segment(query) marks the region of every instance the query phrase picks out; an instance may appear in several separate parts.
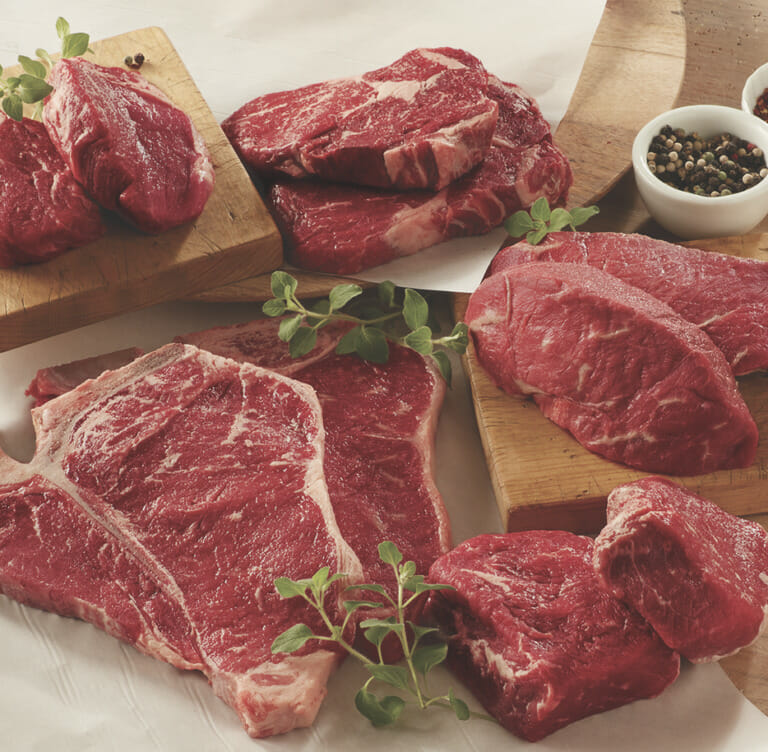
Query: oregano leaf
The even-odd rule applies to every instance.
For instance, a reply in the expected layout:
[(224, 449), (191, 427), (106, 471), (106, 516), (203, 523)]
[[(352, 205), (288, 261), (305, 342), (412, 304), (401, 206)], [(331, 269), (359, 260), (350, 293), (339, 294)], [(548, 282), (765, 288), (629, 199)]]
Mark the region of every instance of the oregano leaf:
[(7, 115), (13, 119), (20, 122), (23, 118), (23, 103), (20, 97), (16, 94), (10, 94), (2, 99), (2, 108)]
[(504, 228), (511, 237), (521, 237), (533, 229), (533, 222), (529, 214), (524, 210), (520, 210), (511, 215), (504, 223)]
[(290, 598), (304, 595), (309, 585), (308, 581), (295, 581), (285, 577), (277, 577), (274, 583), (277, 591), (282, 598)]
[(427, 326), (422, 326), (407, 334), (404, 339), (404, 343), (410, 348), (423, 355), (427, 355), (431, 354), (434, 348), (432, 340), (432, 330)]
[(418, 292), (410, 288), (406, 288), (404, 295), (403, 310), (403, 317), (407, 325), (411, 330), (415, 330), (426, 325), (428, 319), (429, 311), (428, 304), (422, 295)]
[(297, 332), (302, 322), (303, 317), (300, 313), (295, 316), (283, 319), (279, 324), (278, 335), (279, 339), (284, 342), (289, 342)]
[(382, 664), (368, 664), (366, 667), (370, 674), (377, 680), (400, 689), (408, 690), (409, 676), (408, 671), (405, 667), (401, 666)]
[(430, 670), (444, 661), (447, 656), (448, 647), (446, 643), (441, 642), (431, 644), (417, 647), (412, 654), (412, 659), (414, 667), (418, 672), (425, 676)]
[(389, 354), (389, 350), (385, 335), (382, 330), (374, 326), (361, 326), (360, 330), (356, 343), (356, 353), (363, 359), (375, 363), (383, 363), (387, 362)]
[(469, 719), (471, 715), (470, 710), (466, 702), (455, 696), (452, 688), (450, 688), (448, 697), (449, 703), (455, 714), (458, 720), (464, 721)]
[(571, 226), (574, 228), (584, 223), (593, 216), (599, 214), (599, 207), (594, 205), (587, 207), (575, 207), (570, 211), (571, 221)]
[(24, 72), (19, 78), (18, 94), (23, 102), (30, 104), (40, 101), (46, 97), (54, 88), (41, 78)]
[(395, 305), (395, 292), (396, 288), (393, 282), (386, 280), (378, 285), (377, 290), (377, 294), (380, 304), (386, 309), (393, 308)]
[(527, 234), (526, 237), (527, 242), (532, 245), (536, 245), (546, 236), (547, 232), (546, 227), (541, 227)]
[(395, 566), (399, 564), (402, 560), (403, 556), (397, 547), (396, 544), (391, 541), (383, 541), (378, 546), (378, 555), (382, 562)]
[(355, 284), (342, 284), (334, 287), (329, 293), (330, 310), (337, 310), (344, 307), (349, 301), (362, 294), (362, 288)]
[(437, 366), (442, 378), (450, 385), (452, 381), (452, 366), (447, 354), (442, 351), (438, 350), (433, 352), (430, 356)]
[(24, 55), (19, 55), (18, 60), (21, 64), (24, 71), (29, 74), (38, 78), (43, 79), (47, 76), (47, 70), (44, 64), (32, 59)]
[(355, 706), (360, 713), (369, 720), (374, 727), (380, 727), (393, 724), (399, 717), (405, 704), (404, 699), (394, 696), (386, 696), (380, 701), (370, 692), (363, 688), (359, 690), (355, 697)]
[(358, 341), (361, 331), (361, 326), (355, 326), (346, 333), (339, 341), (334, 351), (338, 354), (349, 354), (357, 351)]
[(275, 298), (282, 299), (290, 298), (294, 294), (298, 284), (297, 280), (288, 273), (281, 270), (277, 270), (272, 273), (270, 280), (271, 291)]
[(62, 40), (69, 34), (70, 30), (70, 26), (68, 22), (62, 17), (58, 17), (56, 21), (56, 30), (58, 37)]
[(271, 646), (271, 653), (291, 653), (302, 648), (307, 641), (315, 636), (307, 625), (301, 623), (293, 626), (276, 637)]
[(298, 358), (309, 353), (315, 346), (317, 339), (317, 334), (315, 330), (307, 326), (300, 326), (292, 337), (289, 344), (289, 351), (292, 358)]
[(553, 232), (561, 230), (565, 227), (570, 225), (572, 220), (571, 214), (563, 208), (558, 207), (552, 211), (549, 223), (549, 232)]
[(262, 307), (262, 310), (265, 315), (271, 317), (275, 317), (283, 315), (287, 309), (284, 300), (273, 298), (265, 302)]
[(533, 220), (538, 220), (542, 222), (548, 222), (551, 215), (551, 211), (546, 197), (542, 196), (535, 200), (530, 209), (530, 215)]
[(62, 50), (61, 54), (62, 58), (72, 58), (84, 54), (89, 48), (89, 35), (84, 33), (67, 33), (62, 39)]

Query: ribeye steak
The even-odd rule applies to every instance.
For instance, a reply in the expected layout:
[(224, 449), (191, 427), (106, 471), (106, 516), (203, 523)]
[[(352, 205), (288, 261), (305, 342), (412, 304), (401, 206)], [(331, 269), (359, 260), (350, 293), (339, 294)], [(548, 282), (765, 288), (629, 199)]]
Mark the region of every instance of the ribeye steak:
[(45, 104), (43, 119), (51, 138), (78, 180), (99, 204), (120, 214), (145, 232), (158, 233), (191, 221), (200, 215), (213, 189), (214, 173), (206, 145), (187, 115), (171, 103), (164, 93), (138, 73), (114, 67), (103, 67), (78, 57), (57, 61), (50, 74), (50, 83), (55, 87)]
[(322, 631), (317, 615), (297, 599), (283, 600), (273, 587), (275, 577), (307, 578), (323, 565), (360, 577), (359, 563), (338, 532), (321, 470), (324, 438), (320, 407), (310, 387), (269, 371), (213, 355), (191, 346), (172, 344), (92, 380), (32, 411), (38, 450), (28, 466), (0, 456), (0, 590), (19, 601), (89, 621), (142, 650), (180, 668), (204, 671), (217, 694), (237, 711), (249, 735), (268, 736), (312, 723), (324, 694), (326, 680), (341, 656), (311, 643), (295, 655), (271, 655), (271, 641), (285, 629), (301, 620)]
[(756, 454), (758, 432), (725, 358), (705, 333), (652, 296), (596, 268), (585, 265), (542, 261), (512, 266), (486, 279), (471, 296), (465, 317), (481, 363), (493, 382), (513, 395), (531, 395), (547, 417), (570, 432), (586, 448), (608, 458), (650, 472), (690, 475), (750, 465)]
[(45, 261), (69, 249), (87, 244), (101, 236), (104, 231), (98, 206), (89, 199), (55, 148), (42, 123), (26, 118), (18, 122), (0, 113), (0, 267)]
[(594, 563), (598, 575), (608, 590), (643, 615), (666, 643), (691, 661), (700, 662), (717, 660), (753, 642), (765, 626), (768, 613), (768, 533), (758, 523), (730, 515), (711, 502), (663, 478), (647, 477), (615, 488), (608, 497), (608, 523), (595, 540)]
[(701, 327), (723, 352), (736, 375), (768, 367), (768, 262), (685, 247), (637, 234), (568, 232), (557, 232), (549, 235), (536, 246), (521, 242), (502, 249), (492, 263), (491, 274), (512, 265), (537, 260), (588, 264), (599, 268), (649, 293), (666, 303), (684, 318)]
[(552, 206), (564, 203), (572, 180), (570, 165), (562, 152), (553, 144), (550, 130), (534, 101), (518, 87), (489, 75), (488, 96), (499, 103), (499, 118), (491, 147), (482, 163), (466, 175), (438, 192), (388, 192), (342, 185), (280, 180), (273, 185), (270, 195), (274, 215), (279, 224), (292, 262), (302, 268), (341, 274), (351, 274), (418, 251), (451, 238), (482, 234), (501, 224), (510, 213), (530, 206), (539, 197), (546, 197)]
[(514, 733), (533, 742), (580, 718), (661, 693), (679, 674), (679, 655), (664, 645), (646, 622), (636, 613), (601, 589), (592, 566), (593, 540), (562, 531), (537, 531), (499, 535), (480, 535), (461, 544), (435, 562), (429, 572), (429, 581), (450, 584), (456, 589), (433, 592), (426, 611), (449, 635), (448, 665), (500, 723)]
[(414, 49), (392, 64), (357, 77), (340, 79), (256, 97), (224, 121), (222, 127), (244, 162), (261, 175), (286, 174), (295, 178), (314, 176), (327, 180), (406, 190), (415, 188), (440, 189), (478, 164), (488, 150), (498, 115), (498, 104), (486, 95), (488, 75), (478, 60), (460, 49)]

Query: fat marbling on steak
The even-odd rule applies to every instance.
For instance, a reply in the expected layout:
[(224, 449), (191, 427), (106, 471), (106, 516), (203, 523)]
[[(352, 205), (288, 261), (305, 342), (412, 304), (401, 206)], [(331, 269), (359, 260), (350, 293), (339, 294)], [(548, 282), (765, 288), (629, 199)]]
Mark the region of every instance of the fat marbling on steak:
[(758, 523), (730, 515), (712, 502), (663, 478), (647, 477), (615, 488), (608, 497), (607, 524), (595, 540), (594, 565), (598, 576), (609, 592), (636, 610), (650, 623), (666, 644), (693, 662), (714, 661), (752, 643), (765, 627), (768, 610), (768, 533)]
[(55, 89), (45, 102), (43, 120), (51, 138), (77, 179), (101, 206), (117, 212), (146, 233), (159, 233), (193, 220), (200, 215), (213, 189), (214, 173), (206, 145), (187, 115), (174, 105), (163, 92), (138, 73), (115, 67), (104, 67), (78, 57), (57, 61), (48, 78)]
[(644, 471), (690, 476), (722, 469), (750, 466), (756, 454), (758, 432), (725, 358), (705, 333), (656, 298), (596, 268), (585, 265), (542, 261), (512, 266), (486, 279), (471, 296), (465, 317), (481, 364), (495, 384), (512, 395), (531, 395), (547, 418), (569, 431), (586, 449)]
[(412, 50), (390, 65), (356, 77), (339, 79), (257, 97), (225, 120), (222, 127), (243, 161), (261, 176), (289, 175), (294, 178), (316, 177), (320, 179), (404, 190), (420, 188), (439, 190), (479, 163), (489, 148), (498, 115), (498, 104), (486, 95), (488, 75), (479, 61), (467, 52), (449, 48)]
[[(390, 567), (379, 560), (377, 544), (386, 540), (394, 541), (407, 560), (415, 561), (418, 572), (425, 574), (433, 560), (449, 549), (451, 541), (449, 519), (434, 479), (434, 437), (446, 383), (421, 355), (405, 347), (391, 344), (388, 362), (381, 364), (366, 362), (353, 355), (336, 355), (334, 349), (347, 327), (330, 324), (319, 331), (319, 343), (309, 355), (294, 361), (288, 355), (288, 347), (277, 338), (279, 320), (267, 319), (185, 335), (179, 339), (218, 354), (278, 370), (315, 388), (320, 401), (326, 436), (324, 470), (330, 498), (341, 533), (360, 559), (366, 582), (383, 583), (394, 597), (397, 587)], [(388, 644), (388, 657), (394, 660), (398, 653)], [(360, 633), (358, 647), (371, 647)], [(378, 614), (383, 617), (392, 614), (388, 611)], [(366, 610), (365, 618), (375, 615)]]
[(701, 327), (723, 352), (736, 376), (768, 367), (768, 262), (681, 246), (638, 234), (567, 232), (555, 232), (536, 245), (520, 242), (502, 249), (491, 264), (492, 275), (512, 265), (536, 260), (590, 264), (647, 292), (666, 303), (684, 318)]
[(508, 215), (519, 209), (530, 207), (537, 198), (546, 197), (551, 207), (565, 203), (572, 180), (572, 173), (567, 158), (553, 143), (550, 129), (533, 100), (517, 86), (489, 76), (488, 95), (499, 103), (499, 118), (490, 149), (481, 163), (469, 173), (437, 192), (391, 192), (318, 182), (279, 180), (271, 187), (270, 196), (273, 212), (282, 232), (289, 258), (296, 266), (317, 271), (341, 274), (352, 274), (453, 238), (482, 234), (501, 224)]
[(325, 693), (326, 680), (342, 656), (313, 642), (296, 654), (271, 654), (274, 637), (299, 621), (322, 631), (317, 614), (299, 599), (283, 600), (274, 588), (275, 577), (307, 578), (324, 564), (359, 579), (360, 563), (340, 536), (329, 501), (322, 470), (324, 435), (320, 407), (310, 387), (269, 371), (213, 355), (191, 346), (172, 344), (98, 377), (32, 411), (38, 449), (28, 465), (0, 455), (0, 591), (24, 603), (85, 620), (178, 668), (204, 671), (217, 695), (234, 708), (251, 736), (268, 736), (311, 724)]
[(70, 249), (84, 245), (100, 237), (105, 232), (98, 207), (85, 193), (55, 148), (42, 123), (26, 118), (18, 122), (0, 113), (0, 267), (46, 261)]
[(665, 645), (641, 616), (601, 589), (592, 566), (593, 540), (562, 531), (534, 531), (499, 535), (480, 535), (459, 545), (432, 565), (428, 580), (451, 585), (456, 589), (432, 593), (425, 612), (448, 634), (448, 665), (505, 728), (533, 742), (580, 718), (640, 699), (656, 696), (679, 675), (679, 655)]

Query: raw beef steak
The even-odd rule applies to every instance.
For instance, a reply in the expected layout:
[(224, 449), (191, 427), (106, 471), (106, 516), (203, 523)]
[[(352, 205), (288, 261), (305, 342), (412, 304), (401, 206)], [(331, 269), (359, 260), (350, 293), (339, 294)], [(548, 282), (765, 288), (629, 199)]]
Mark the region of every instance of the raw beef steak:
[(122, 367), (144, 354), (142, 350), (134, 347), (55, 366), (39, 369), (25, 393), (35, 399), (35, 406), (39, 406), (50, 400), (75, 388), (88, 379), (95, 378), (107, 370), (112, 370)]
[(338, 532), (322, 475), (323, 431), (320, 407), (310, 387), (282, 376), (175, 343), (88, 382), (33, 411), (38, 450), (28, 466), (0, 456), (0, 590), (18, 601), (89, 621), (142, 650), (177, 667), (204, 671), (217, 694), (237, 711), (249, 735), (268, 736), (311, 723), (325, 694), (325, 682), (341, 656), (311, 643), (297, 654), (273, 656), (270, 647), (275, 636), (301, 620), (320, 631), (317, 615), (298, 599), (283, 600), (274, 589), (275, 577), (308, 578), (322, 565), (360, 577), (359, 563)]
[(455, 589), (432, 593), (426, 612), (448, 633), (448, 664), (485, 707), (506, 729), (533, 742), (580, 718), (661, 693), (679, 674), (679, 655), (664, 645), (643, 618), (601, 589), (592, 566), (593, 540), (562, 531), (536, 531), (501, 535), (482, 535), (464, 542), (432, 564), (428, 580), (452, 585)]
[(637, 234), (568, 232), (549, 234), (540, 244), (534, 246), (521, 242), (502, 249), (492, 263), (491, 274), (513, 265), (538, 260), (588, 264), (599, 268), (649, 293), (666, 303), (684, 318), (701, 327), (723, 352), (736, 375), (768, 367), (768, 262), (684, 247)]
[(711, 502), (663, 478), (647, 477), (615, 488), (608, 497), (608, 522), (595, 541), (594, 564), (597, 574), (609, 592), (635, 609), (650, 623), (666, 644), (693, 662), (715, 661), (755, 641), (765, 625), (768, 612), (768, 534), (759, 524), (730, 515)]
[(651, 472), (691, 475), (750, 465), (755, 458), (758, 430), (741, 397), (728, 364), (706, 334), (657, 299), (594, 267), (544, 261), (509, 267), (485, 280), (471, 297), (465, 317), (481, 363), (495, 384), (514, 395), (531, 395), (547, 417), (570, 432), (586, 448), (609, 459)]
[(214, 171), (205, 143), (186, 114), (172, 104), (165, 94), (138, 73), (114, 67), (103, 67), (78, 57), (57, 61), (48, 78), (55, 89), (46, 101), (43, 118), (52, 140), (78, 180), (92, 197), (104, 207), (116, 211), (146, 233), (158, 233), (191, 221), (200, 215), (213, 189)]
[[(420, 354), (406, 348), (391, 344), (388, 363), (378, 365), (363, 361), (355, 356), (334, 354), (335, 344), (347, 328), (328, 326), (321, 330), (322, 340), (311, 354), (296, 362), (286, 358), (287, 348), (277, 337), (279, 320), (268, 319), (186, 335), (181, 340), (234, 359), (276, 369), (312, 386), (319, 396), (326, 435), (324, 470), (330, 498), (341, 533), (361, 560), (365, 581), (386, 584), (394, 596), (396, 588), (390, 567), (379, 560), (377, 545), (386, 539), (395, 542), (407, 560), (415, 561), (419, 573), (426, 573), (433, 560), (450, 548), (449, 519), (433, 478), (433, 444), (439, 412), (445, 390), (445, 383)], [(371, 647), (361, 635), (357, 645)]]
[(69, 249), (87, 244), (101, 236), (104, 230), (98, 208), (87, 196), (55, 148), (42, 123), (26, 118), (18, 122), (0, 113), (0, 267), (46, 261)]
[(419, 251), (427, 247), (452, 238), (482, 234), (501, 224), (508, 215), (519, 209), (528, 207), (539, 197), (545, 196), (552, 207), (564, 203), (573, 178), (568, 160), (553, 144), (550, 129), (533, 100), (518, 87), (489, 75), (488, 95), (499, 103), (499, 118), (491, 148), (482, 163), (467, 175), (438, 192), (387, 192), (341, 185), (280, 180), (272, 188), (270, 194), (274, 216), (279, 223), (291, 262), (302, 268), (340, 274), (351, 274)]
[(299, 89), (268, 94), (252, 100), (224, 121), (222, 127), (243, 161), (263, 177), (283, 173), (295, 178), (314, 176), (328, 180), (404, 190), (418, 188), (441, 189), (479, 163), (488, 150), (498, 115), (498, 104), (486, 95), (488, 75), (479, 61), (461, 49), (414, 49), (389, 66), (355, 77), (314, 84)]

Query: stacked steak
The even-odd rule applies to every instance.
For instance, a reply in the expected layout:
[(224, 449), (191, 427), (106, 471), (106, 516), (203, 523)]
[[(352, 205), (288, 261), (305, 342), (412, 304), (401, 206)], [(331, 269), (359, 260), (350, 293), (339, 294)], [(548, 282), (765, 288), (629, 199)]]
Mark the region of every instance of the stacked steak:
[[(0, 488), (0, 590), (15, 599), (65, 615), (84, 618), (147, 653), (179, 667), (204, 671), (217, 694), (234, 707), (251, 736), (268, 736), (312, 723), (325, 692), (325, 681), (340, 656), (313, 643), (291, 656), (270, 654), (271, 640), (290, 626), (304, 622), (320, 635), (326, 630), (300, 599), (281, 600), (274, 587), (276, 577), (307, 578), (326, 565), (357, 580), (378, 581), (395, 593), (396, 584), (382, 572), (376, 545), (390, 539), (423, 571), (451, 545), (448, 518), (432, 477), (432, 444), (445, 384), (423, 357), (405, 348), (393, 347), (387, 364), (375, 365), (333, 352), (346, 327), (323, 327), (313, 353), (293, 361), (277, 337), (279, 322), (272, 319), (197, 333), (144, 357), (134, 349), (40, 370), (27, 392), (36, 398), (37, 454), (28, 467), (3, 458), (4, 481)], [(78, 539), (91, 541), (68, 565), (66, 556)]]
[(553, 205), (564, 203), (573, 177), (567, 159), (553, 144), (550, 130), (533, 100), (513, 84), (506, 83), (487, 73), (478, 59), (460, 49), (415, 49), (389, 66), (360, 76), (258, 97), (230, 116), (222, 126), (246, 165), (271, 185), (269, 197), (293, 264), (304, 268), (342, 274), (355, 273), (454, 237), (481, 234), (500, 224), (512, 211), (529, 206), (542, 195)]
[(490, 274), (471, 297), (466, 316), (480, 362), (496, 384), (512, 395), (531, 395), (547, 417), (570, 432), (586, 448), (608, 458), (650, 472), (691, 475), (751, 465), (756, 454), (758, 433), (733, 376), (766, 366), (768, 349), (767, 289), (768, 267), (762, 262), (689, 249), (637, 235), (573, 233), (555, 233), (538, 246), (521, 243), (502, 249), (492, 264)]

